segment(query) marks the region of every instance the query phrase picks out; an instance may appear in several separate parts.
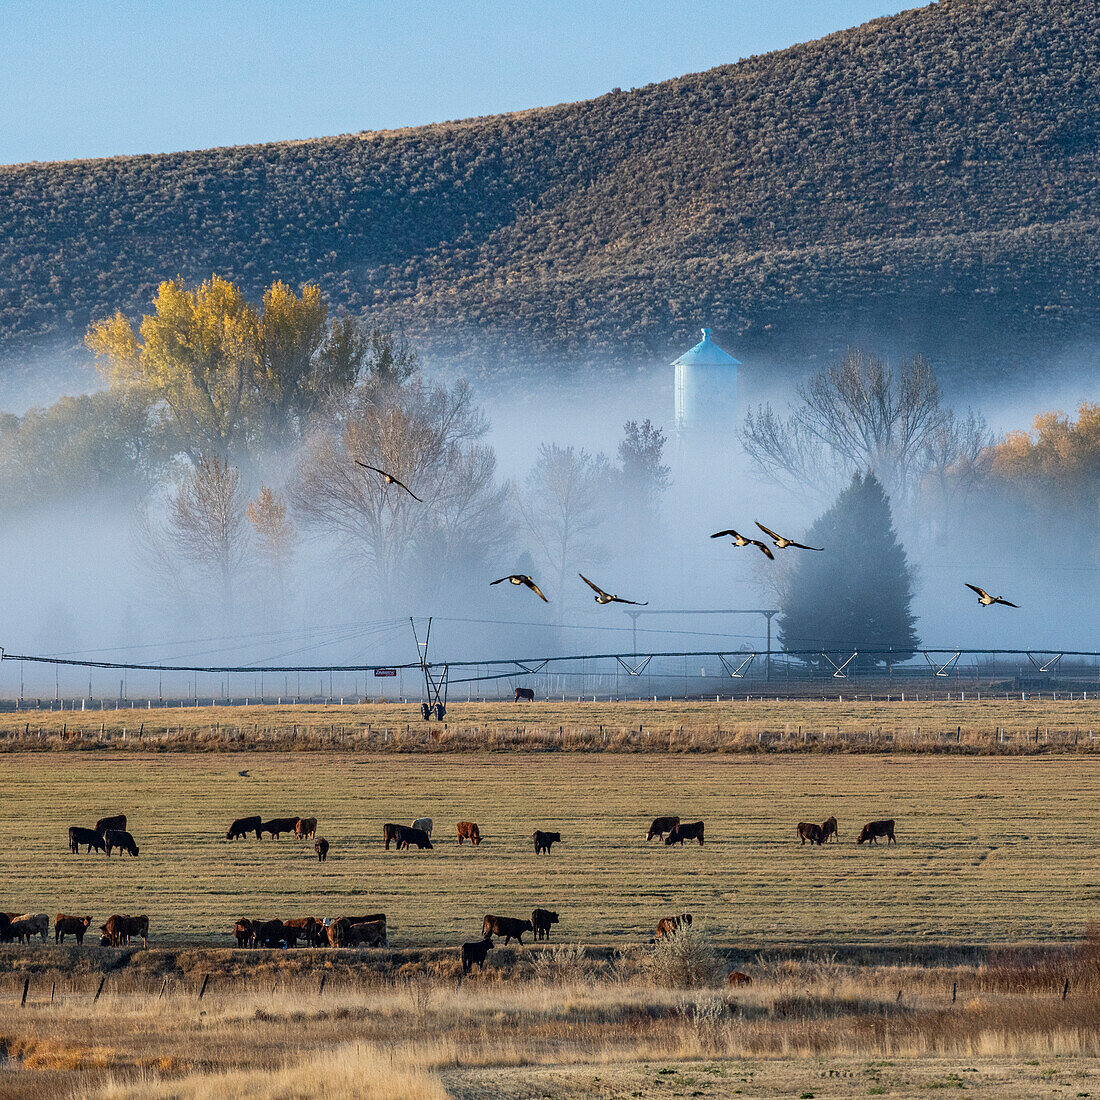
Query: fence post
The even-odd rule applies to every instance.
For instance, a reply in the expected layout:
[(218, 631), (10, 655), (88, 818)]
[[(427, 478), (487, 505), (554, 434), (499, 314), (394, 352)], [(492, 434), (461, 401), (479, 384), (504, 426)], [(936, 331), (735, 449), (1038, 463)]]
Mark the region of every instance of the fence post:
[(1069, 990), (1070, 986), (1070, 982), (1068, 976), (1065, 980), (1061, 998), (1063, 1002), (1066, 1000)]
[(105, 974), (101, 979), (98, 987), (93, 999), (93, 1005), (97, 1002), (104, 988), (106, 978)]
[(210, 978), (210, 974), (205, 974), (203, 980), (197, 999), (201, 1001), (206, 991)]
[(25, 978), (23, 988), (20, 1007), (25, 1007), (30, 983), (30, 978), (29, 976)]
[(956, 1003), (957, 991), (957, 981), (953, 982), (952, 997), (952, 1004)]

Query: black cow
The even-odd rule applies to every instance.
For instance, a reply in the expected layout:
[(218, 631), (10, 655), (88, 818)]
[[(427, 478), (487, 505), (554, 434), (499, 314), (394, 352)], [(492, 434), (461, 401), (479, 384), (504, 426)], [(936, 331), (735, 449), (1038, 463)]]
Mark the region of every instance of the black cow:
[(329, 849), (329, 843), (326, 838), (322, 837), (317, 839), (314, 845), (314, 849), (317, 855), (319, 862), (326, 862), (327, 856)]
[(467, 975), (475, 964), (484, 970), (487, 952), (493, 947), (493, 941), (491, 936), (487, 936), (479, 941), (464, 943), (461, 949), (461, 957), (463, 974)]
[(257, 839), (261, 839), (262, 818), (258, 815), (253, 815), (235, 819), (226, 834), (226, 840), (233, 840), (245, 836), (250, 832), (254, 832)]
[(680, 823), (680, 816), (664, 816), (655, 818), (649, 828), (647, 835), (647, 842), (656, 836), (657, 838), (662, 839), (664, 835)]
[(514, 702), (522, 701), (533, 702), (535, 697), (533, 689), (518, 687), (515, 688)]
[(139, 849), (130, 833), (123, 830), (108, 830), (104, 837), (107, 857), (109, 857), (113, 848), (117, 847), (121, 853), (126, 852), (132, 857), (138, 857)]
[(535, 852), (538, 854), (544, 852), (549, 855), (552, 843), (561, 843), (561, 837), (559, 832), (547, 832), (536, 830), (533, 835)]
[(106, 852), (106, 847), (102, 835), (97, 831), (77, 826), (73, 826), (68, 829), (69, 839), (69, 848), (72, 853), (78, 853), (79, 845), (86, 844), (88, 853), (94, 848), (98, 851)]
[(533, 910), (531, 919), (535, 940), (548, 940), (551, 925), (559, 923), (559, 917), (558, 913), (539, 908)]
[(281, 833), (288, 832), (292, 834), (295, 830), (300, 817), (294, 817), (280, 818), (272, 819), (261, 824), (257, 833), (258, 838), (261, 839), (264, 832), (270, 833), (277, 840)]
[(701, 847), (704, 843), (704, 821), (700, 821), (692, 823), (680, 823), (672, 828), (665, 840), (666, 847), (678, 843), (683, 846), (685, 840), (696, 839)]
[(397, 850), (407, 849), (414, 843), (418, 849), (432, 849), (433, 847), (429, 836), (424, 830), (393, 823), (385, 823), (384, 828), (384, 837), (385, 847), (388, 851), (391, 841), (395, 842)]

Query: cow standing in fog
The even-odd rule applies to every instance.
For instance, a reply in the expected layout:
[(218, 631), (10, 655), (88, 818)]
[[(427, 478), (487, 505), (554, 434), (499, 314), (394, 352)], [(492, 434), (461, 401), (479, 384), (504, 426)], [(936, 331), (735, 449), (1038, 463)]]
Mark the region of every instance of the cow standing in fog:
[(514, 701), (518, 702), (522, 701), (529, 702), (534, 702), (534, 693), (533, 689), (519, 687), (515, 688)]

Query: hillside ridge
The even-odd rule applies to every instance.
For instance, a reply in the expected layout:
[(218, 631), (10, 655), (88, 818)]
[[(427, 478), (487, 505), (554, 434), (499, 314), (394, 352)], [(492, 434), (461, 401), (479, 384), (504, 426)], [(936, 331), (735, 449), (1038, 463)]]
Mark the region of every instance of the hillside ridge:
[(87, 322), (119, 308), (140, 316), (159, 281), (177, 274), (195, 282), (218, 271), (256, 297), (272, 279), (319, 282), (336, 304), (408, 332), (427, 357), (491, 378), (537, 365), (631, 367), (663, 362), (692, 341), (703, 322), (750, 358), (797, 366), (825, 359), (852, 342), (870, 342), (886, 353), (922, 351), (965, 377), (1009, 378), (1031, 360), (1094, 345), (1100, 333), (1094, 289), (1100, 269), (1100, 92), (1090, 74), (1100, 70), (1100, 14), (1092, 0), (943, 0), (782, 50), (595, 99), (410, 128), (183, 152), (0, 167), (0, 332), (0, 380), (28, 373), (46, 348), (76, 363)]

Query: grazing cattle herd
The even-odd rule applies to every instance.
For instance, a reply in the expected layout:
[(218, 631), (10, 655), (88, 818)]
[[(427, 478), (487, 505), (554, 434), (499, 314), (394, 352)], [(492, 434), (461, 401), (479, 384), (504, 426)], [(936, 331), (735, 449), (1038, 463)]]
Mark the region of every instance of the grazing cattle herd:
[[(239, 919), (232, 930), (239, 948), (354, 947), (387, 947), (389, 942), (385, 913), (357, 916)], [(523, 935), (531, 932), (536, 941), (549, 940), (551, 927), (559, 922), (558, 912), (535, 907), (529, 919), (488, 914), (482, 920), (482, 939), (461, 944), (460, 954), (463, 975), (476, 966), (483, 969), (496, 937), (523, 945)], [(69, 850), (76, 855), (84, 844), (86, 855), (94, 849), (109, 857), (113, 848), (137, 858), (140, 850), (128, 828), (125, 813), (101, 818), (92, 829), (73, 825), (68, 830)], [(226, 833), (227, 842), (253, 834), (258, 841), (267, 833), (276, 839), (283, 833), (293, 833), (297, 839), (315, 839), (318, 825), (317, 817), (291, 816), (263, 820), (258, 814), (236, 818)], [(0, 943), (30, 943), (36, 935), (47, 943), (50, 923), (47, 913), (0, 913)], [(409, 826), (386, 822), (383, 828), (384, 848), (432, 850), (433, 819), (420, 816)], [(148, 947), (149, 917), (114, 914), (101, 927), (100, 946), (127, 946), (137, 937)], [(685, 823), (677, 816), (654, 817), (646, 835), (646, 842), (656, 837), (670, 847), (693, 839), (704, 846), (704, 821)], [(796, 833), (801, 845), (820, 846), (839, 838), (837, 818), (829, 817), (822, 824), (798, 822)], [(68, 934), (81, 946), (92, 917), (57, 914), (53, 923), (55, 944), (63, 944)], [(869, 821), (860, 831), (856, 844), (875, 843), (882, 836), (895, 845), (894, 819)], [(693, 924), (691, 912), (660, 918), (652, 942), (660, 941)], [(457, 844), (481, 845), (482, 837), (478, 824), (467, 820), (456, 824)], [(535, 830), (533, 836), (535, 855), (550, 854), (552, 845), (563, 841), (559, 832)], [(319, 836), (313, 846), (319, 862), (327, 861), (329, 841)], [(729, 975), (729, 984), (744, 984), (751, 979), (737, 971)]]

